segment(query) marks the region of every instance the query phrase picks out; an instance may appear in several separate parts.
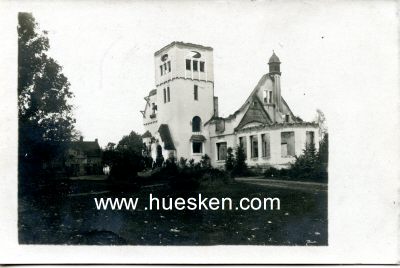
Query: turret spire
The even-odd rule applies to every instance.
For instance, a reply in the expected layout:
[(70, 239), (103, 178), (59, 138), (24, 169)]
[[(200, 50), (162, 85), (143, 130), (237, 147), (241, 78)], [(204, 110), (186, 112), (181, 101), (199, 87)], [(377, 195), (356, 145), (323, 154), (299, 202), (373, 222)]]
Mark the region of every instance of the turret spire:
[(280, 65), (281, 63), (278, 57), (273, 50), (273, 53), (269, 60), (268, 64), (269, 66), (269, 73), (272, 74), (281, 74), (280, 69)]

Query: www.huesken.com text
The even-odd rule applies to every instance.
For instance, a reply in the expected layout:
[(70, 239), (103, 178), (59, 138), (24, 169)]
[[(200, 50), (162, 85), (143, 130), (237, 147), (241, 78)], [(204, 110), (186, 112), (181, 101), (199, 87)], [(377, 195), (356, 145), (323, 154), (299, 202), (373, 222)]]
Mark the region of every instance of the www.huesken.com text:
[(212, 198), (204, 197), (200, 194), (196, 197), (182, 198), (180, 197), (176, 198), (154, 197), (151, 193), (145, 203), (144, 207), (139, 205), (140, 198), (131, 197), (129, 198), (94, 198), (95, 204), (97, 210), (170, 210), (280, 210), (280, 199), (275, 197), (274, 198), (268, 197), (261, 198), (257, 197), (250, 198), (244, 197), (238, 200), (238, 201), (235, 205), (232, 199), (228, 197), (221, 198), (211, 197)]

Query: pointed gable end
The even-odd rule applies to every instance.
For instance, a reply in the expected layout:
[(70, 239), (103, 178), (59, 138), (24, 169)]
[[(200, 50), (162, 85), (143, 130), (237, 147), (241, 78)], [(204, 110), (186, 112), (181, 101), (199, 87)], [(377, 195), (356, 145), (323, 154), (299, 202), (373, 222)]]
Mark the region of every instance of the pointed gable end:
[(268, 114), (263, 107), (262, 103), (256, 95), (253, 95), (251, 99), (252, 100), (248, 102), (248, 107), (242, 119), (238, 125), (235, 129), (235, 131), (241, 129), (248, 124), (253, 123), (267, 124), (271, 124), (273, 122), (272, 121)]

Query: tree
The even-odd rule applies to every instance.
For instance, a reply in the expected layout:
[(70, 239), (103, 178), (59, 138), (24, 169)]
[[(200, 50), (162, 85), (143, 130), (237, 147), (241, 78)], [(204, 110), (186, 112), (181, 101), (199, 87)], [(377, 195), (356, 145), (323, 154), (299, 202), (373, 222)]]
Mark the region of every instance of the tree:
[(233, 149), (230, 147), (228, 147), (227, 150), (227, 154), (225, 162), (225, 169), (228, 171), (232, 171), (234, 169), (235, 161), (233, 153)]
[(235, 175), (243, 175), (247, 173), (248, 168), (246, 162), (246, 157), (243, 146), (241, 143), (236, 149), (235, 154), (235, 159), (236, 159), (233, 171)]
[(49, 40), (45, 31), (40, 32), (38, 24), (30, 13), (18, 13), (18, 107), (19, 129), (19, 170), (23, 177), (27, 175), (33, 176), (39, 172), (44, 164), (58, 159), (61, 163), (69, 142), (76, 136), (76, 132), (74, 128), (75, 119), (73, 118), (72, 111), (73, 107), (69, 104), (69, 100), (73, 97), (68, 79), (62, 72), (62, 67), (52, 58), (46, 54), (49, 48)]
[(112, 142), (109, 142), (106, 147), (105, 150), (110, 150), (111, 151), (115, 149), (116, 144)]
[(111, 167), (110, 178), (117, 180), (131, 180), (137, 177), (137, 172), (142, 171), (145, 167), (145, 161), (142, 155), (142, 151), (144, 147), (141, 136), (136, 133), (133, 130), (129, 135), (123, 136), (123, 138), (119, 141), (117, 146), (112, 155), (113, 159), (111, 159)]
[(111, 166), (116, 157), (117, 151), (116, 153), (115, 146), (117, 144), (110, 142), (109, 142), (105, 148), (102, 154), (102, 164), (104, 165)]
[(325, 134), (320, 142), (319, 148), (318, 157), (321, 163), (327, 164), (328, 162), (329, 148), (328, 133), (325, 133)]
[(143, 142), (141, 137), (142, 136), (133, 131), (129, 134), (129, 135), (123, 136), (123, 138), (119, 141), (117, 146), (117, 150), (121, 151), (123, 150), (127, 150), (139, 155), (141, 155), (144, 148)]
[(293, 163), (288, 171), (288, 175), (293, 179), (297, 179), (302, 180), (302, 179), (314, 181), (325, 182), (327, 179), (327, 172), (324, 164), (321, 162), (314, 143), (310, 143), (303, 151), (302, 155), (294, 157), (297, 159)]

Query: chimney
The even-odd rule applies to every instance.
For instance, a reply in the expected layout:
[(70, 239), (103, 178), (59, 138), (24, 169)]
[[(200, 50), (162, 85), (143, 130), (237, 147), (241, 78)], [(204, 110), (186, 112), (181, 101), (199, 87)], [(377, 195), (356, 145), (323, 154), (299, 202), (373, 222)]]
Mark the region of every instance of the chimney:
[(83, 136), (80, 136), (80, 142), (83, 142)]
[(214, 95), (214, 117), (218, 117), (218, 97), (215, 97)]
[(98, 143), (98, 139), (96, 137), (95, 142)]

